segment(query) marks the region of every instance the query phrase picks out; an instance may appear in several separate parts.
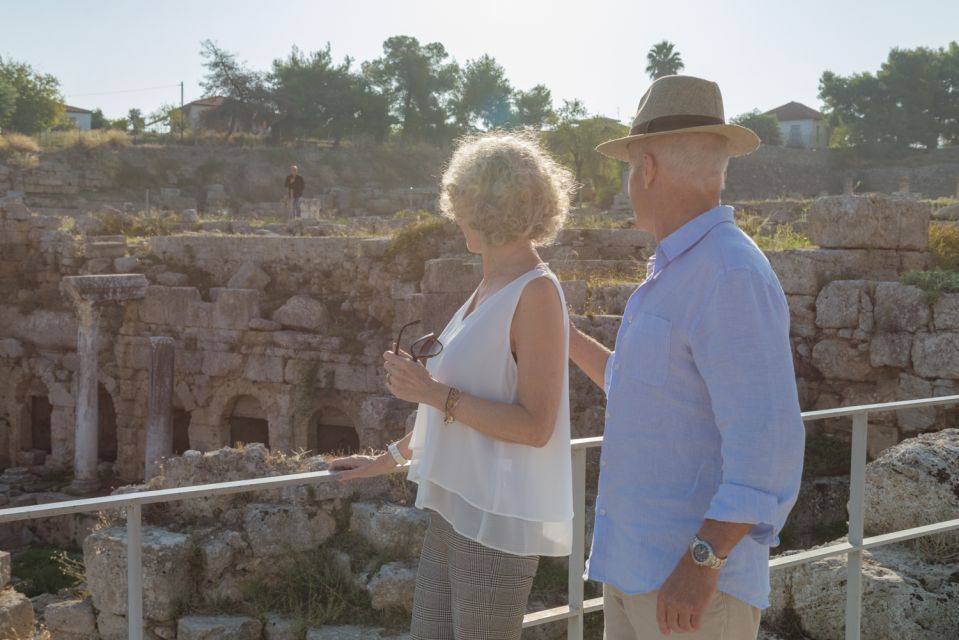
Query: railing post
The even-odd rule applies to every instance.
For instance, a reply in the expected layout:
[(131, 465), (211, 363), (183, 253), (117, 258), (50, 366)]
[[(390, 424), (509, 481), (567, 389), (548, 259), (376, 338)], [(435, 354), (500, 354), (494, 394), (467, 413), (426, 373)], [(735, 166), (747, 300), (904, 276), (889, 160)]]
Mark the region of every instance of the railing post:
[(128, 506), (126, 510), (127, 514), (127, 579), (128, 583), (127, 596), (128, 640), (142, 640), (143, 636), (142, 579), (142, 567), (141, 552), (142, 548), (141, 527), (141, 506), (138, 502)]
[(572, 549), (568, 564), (568, 604), (571, 612), (576, 612), (568, 620), (567, 640), (582, 640), (584, 629), (584, 617), (583, 610), (584, 588), (585, 528), (586, 523), (585, 506), (586, 448), (580, 447), (572, 450), (573, 509), (574, 508)]
[(862, 595), (862, 546), (864, 535), (864, 490), (867, 444), (868, 414), (864, 412), (854, 414), (853, 423), (850, 480), (850, 494), (847, 508), (849, 517), (848, 542), (855, 548), (847, 554), (847, 592), (845, 634), (846, 640), (860, 640)]

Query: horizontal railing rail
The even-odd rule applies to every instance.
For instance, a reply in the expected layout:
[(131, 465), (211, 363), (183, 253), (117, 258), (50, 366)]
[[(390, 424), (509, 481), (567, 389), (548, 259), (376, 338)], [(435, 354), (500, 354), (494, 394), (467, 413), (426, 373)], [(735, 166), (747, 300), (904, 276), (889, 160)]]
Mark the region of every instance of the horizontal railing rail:
[[(862, 551), (922, 537), (959, 530), (959, 518), (865, 538), (863, 530), (866, 447), (869, 414), (959, 404), (959, 395), (948, 396), (805, 412), (802, 416), (804, 422), (847, 417), (853, 418), (850, 477), (849, 520), (847, 541), (815, 549), (801, 551), (771, 558), (768, 564), (771, 570), (806, 564), (828, 557), (847, 555), (846, 640), (860, 640), (862, 588)], [(302, 473), (89, 498), (4, 509), (0, 509), (0, 523), (125, 508), (128, 533), (127, 573), (128, 621), (128, 637), (132, 640), (143, 640), (142, 584), (142, 505), (221, 495), (242, 493), (334, 481), (337, 474), (328, 470)], [(602, 598), (584, 599), (585, 537), (585, 487), (587, 450), (603, 446), (602, 436), (570, 440), (573, 469), (574, 521), (573, 552), (569, 558), (568, 589), (568, 605), (526, 614), (523, 627), (531, 627), (567, 619), (569, 639), (582, 640), (585, 614), (603, 610)]]

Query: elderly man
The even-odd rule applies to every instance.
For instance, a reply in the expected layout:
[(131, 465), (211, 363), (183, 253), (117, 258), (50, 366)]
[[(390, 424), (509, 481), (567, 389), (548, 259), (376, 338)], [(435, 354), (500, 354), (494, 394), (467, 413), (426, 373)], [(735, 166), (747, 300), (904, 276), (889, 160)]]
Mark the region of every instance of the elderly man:
[(735, 224), (733, 208), (719, 204), (729, 157), (751, 153), (760, 142), (751, 130), (725, 123), (720, 90), (715, 83), (688, 76), (666, 76), (655, 81), (642, 99), (629, 136), (599, 145), (598, 152), (630, 163), (629, 192), (638, 227), (654, 233), (658, 245), (644, 282), (629, 299), (613, 353), (575, 329), (570, 332), (570, 356), (608, 396), (594, 537), (586, 576), (604, 583), (605, 636), (610, 640), (644, 640), (681, 632), (686, 638), (733, 639), (757, 638), (761, 609), (768, 605), (768, 557), (799, 491), (804, 441), (789, 339), (789, 311), (781, 286), (764, 255)]

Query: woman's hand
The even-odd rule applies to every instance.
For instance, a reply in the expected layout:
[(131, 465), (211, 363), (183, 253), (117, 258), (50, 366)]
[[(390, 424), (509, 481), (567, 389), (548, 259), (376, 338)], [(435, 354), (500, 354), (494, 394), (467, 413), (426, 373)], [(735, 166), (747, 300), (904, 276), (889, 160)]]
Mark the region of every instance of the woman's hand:
[(342, 485), (351, 480), (362, 478), (373, 477), (389, 473), (397, 465), (388, 452), (377, 456), (361, 455), (355, 455), (331, 460), (328, 470), (332, 472), (337, 472), (337, 478)]
[(416, 403), (424, 403), (438, 408), (444, 406), (448, 387), (436, 381), (422, 364), (413, 361), (410, 356), (402, 352), (395, 354), (391, 351), (384, 352), (385, 368), (387, 372), (387, 387), (392, 394), (400, 399)]

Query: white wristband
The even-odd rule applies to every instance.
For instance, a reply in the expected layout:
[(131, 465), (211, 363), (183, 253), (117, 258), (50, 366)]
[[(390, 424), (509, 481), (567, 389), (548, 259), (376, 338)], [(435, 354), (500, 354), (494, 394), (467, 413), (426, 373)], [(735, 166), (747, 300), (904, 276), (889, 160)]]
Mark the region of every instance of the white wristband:
[(396, 443), (390, 443), (388, 446), (388, 450), (391, 455), (396, 463), (397, 466), (401, 466), (405, 465), (408, 461), (400, 452), (398, 448)]

